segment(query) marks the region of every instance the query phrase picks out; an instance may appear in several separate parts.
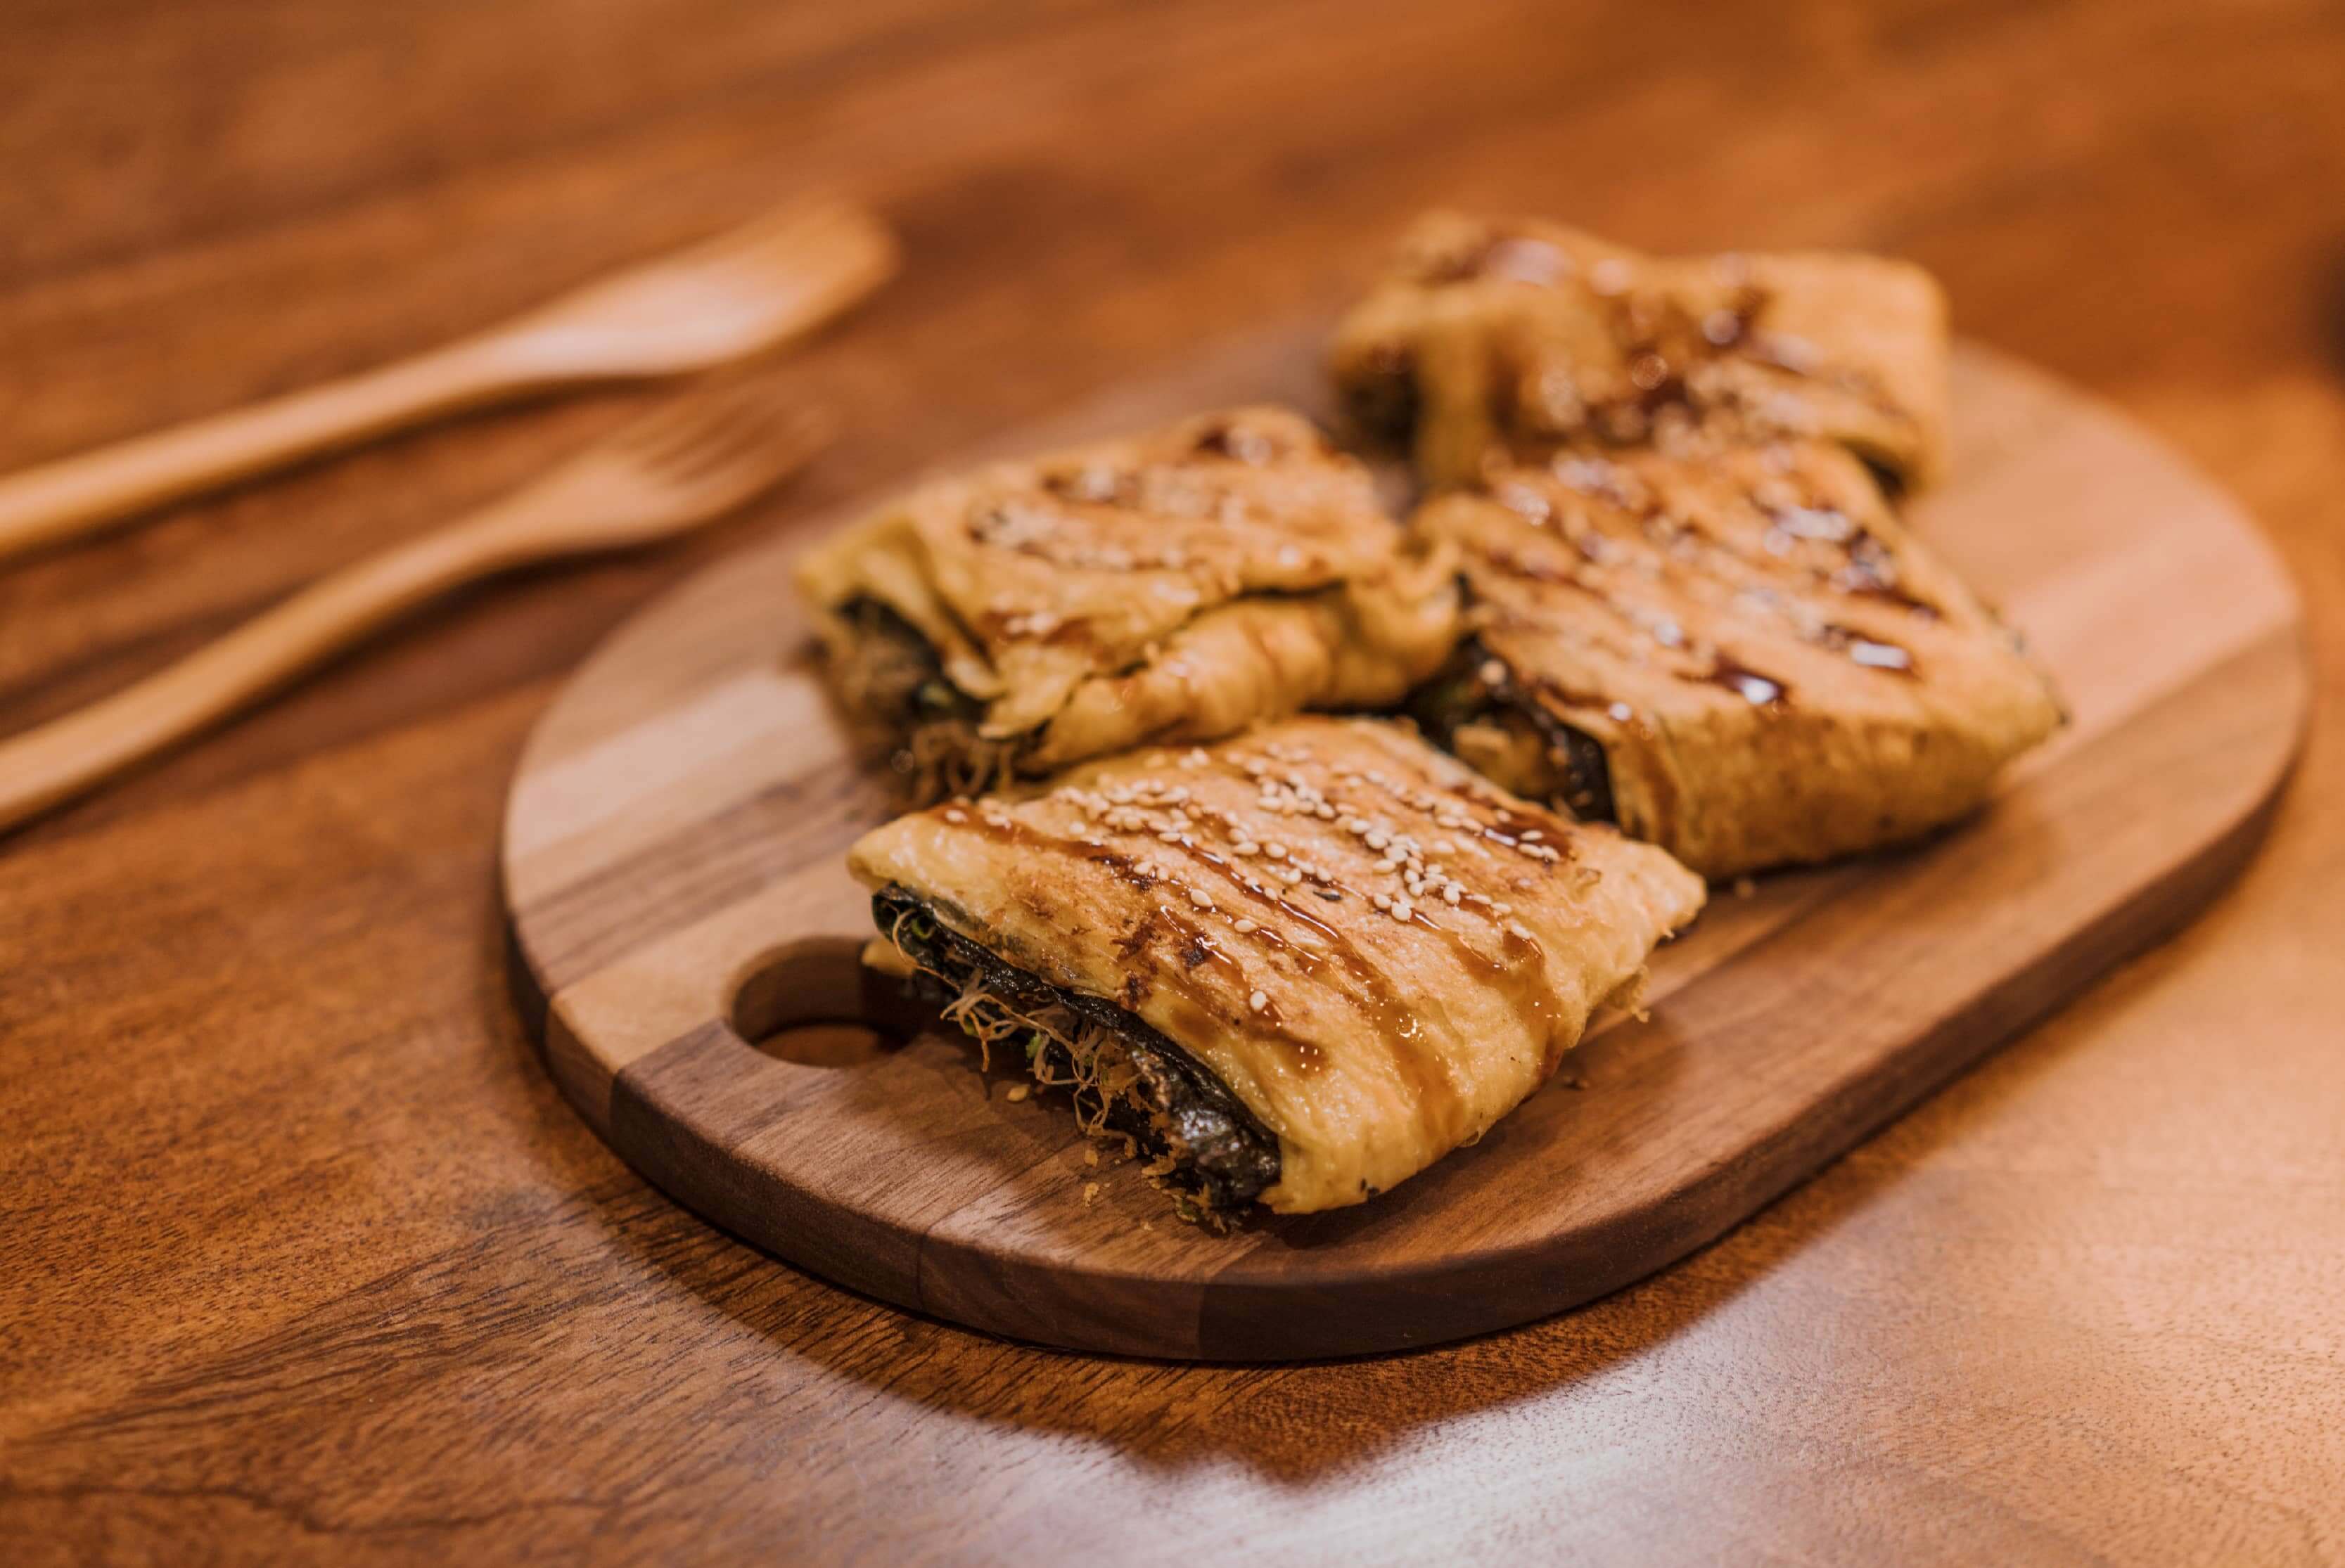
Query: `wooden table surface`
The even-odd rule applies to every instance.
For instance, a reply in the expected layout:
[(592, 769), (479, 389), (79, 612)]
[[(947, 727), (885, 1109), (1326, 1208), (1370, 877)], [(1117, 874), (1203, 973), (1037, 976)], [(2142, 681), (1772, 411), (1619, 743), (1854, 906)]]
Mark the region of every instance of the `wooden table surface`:
[[(41, 1560), (1230, 1561), (1244, 1550), (1366, 1563), (1466, 1549), (1594, 1562), (2345, 1562), (2345, 14), (2325, 2), (1572, 7), (1359, 0), (768, 5), (743, 0), (360, 4), (28, 0), (0, 19), (0, 469), (373, 363), (824, 181), (869, 193), (902, 228), (912, 267), (885, 299), (787, 372), (851, 414), (851, 436), (806, 487), (684, 550), (487, 591), (355, 656), (244, 723), (0, 847), (0, 1555)], [(1588, 1310), (1477, 1342), (1401, 1358), (1297, 1368), (1174, 1367), (1043, 1353), (899, 1314), (793, 1272), (674, 1208), (596, 1143), (551, 1085), (507, 1002), (492, 872), (506, 780), (530, 722), (596, 637), (693, 567), (833, 500), (1233, 332), (1333, 298), (1404, 217), (1433, 200), (1559, 214), (1657, 248), (1842, 243), (1912, 255), (1946, 280), (1964, 330), (2093, 388), (2205, 466), (2264, 520), (2308, 598), (2320, 712), (2264, 855), (2199, 923), (1707, 1251)], [(58, 713), (213, 634), (292, 586), (524, 478), (643, 400), (615, 393), (465, 421), (205, 503), (0, 574), (0, 728)]]

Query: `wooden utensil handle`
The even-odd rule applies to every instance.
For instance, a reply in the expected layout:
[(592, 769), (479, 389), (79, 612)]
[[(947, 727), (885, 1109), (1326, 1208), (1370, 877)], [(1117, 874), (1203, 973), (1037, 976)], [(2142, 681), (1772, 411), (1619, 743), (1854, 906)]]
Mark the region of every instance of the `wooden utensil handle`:
[(517, 379), (511, 362), (494, 353), (492, 340), (472, 339), (374, 370), (127, 440), (0, 479), (0, 560), (85, 532), (140, 510), (510, 391)]
[(183, 660), (87, 707), (0, 743), (0, 831), (12, 827), (218, 721), (413, 608), (459, 584), (542, 554), (494, 509), (328, 576)]

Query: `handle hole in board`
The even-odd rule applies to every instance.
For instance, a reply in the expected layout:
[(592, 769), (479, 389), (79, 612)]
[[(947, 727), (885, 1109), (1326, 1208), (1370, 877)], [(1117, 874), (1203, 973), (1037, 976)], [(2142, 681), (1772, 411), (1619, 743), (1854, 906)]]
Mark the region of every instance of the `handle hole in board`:
[(847, 1069), (884, 1060), (933, 1020), (933, 1013), (908, 996), (899, 978), (870, 969), (859, 962), (863, 939), (839, 936), (798, 943), (764, 956), (746, 967), (734, 987), (728, 1018), (735, 1032), (764, 1054), (801, 1066)]

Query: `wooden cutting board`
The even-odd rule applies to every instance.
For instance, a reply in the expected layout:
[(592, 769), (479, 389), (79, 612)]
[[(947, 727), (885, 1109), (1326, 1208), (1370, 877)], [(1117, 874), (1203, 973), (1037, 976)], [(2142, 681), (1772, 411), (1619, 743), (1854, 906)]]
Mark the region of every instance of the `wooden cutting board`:
[[(2152, 440), (2086, 398), (2004, 358), (1965, 348), (1955, 361), (1955, 479), (1915, 508), (1915, 522), (2025, 633), (2073, 704), (2074, 726), (2020, 767), (1981, 817), (1923, 848), (1720, 892), (1694, 931), (1658, 955), (1650, 1021), (1616, 1020), (1589, 1038), (1553, 1082), (1474, 1146), (1367, 1205), (1319, 1216), (1261, 1219), (1223, 1238), (1184, 1226), (1129, 1166), (1092, 1167), (1063, 1103), (1009, 1098), (1020, 1075), (981, 1072), (967, 1041), (921, 1026), (854, 957), (871, 928), (865, 896), (840, 867), (845, 845), (889, 813), (885, 773), (854, 753), (809, 671), (788, 574), (812, 527), (717, 566), (638, 615), (585, 663), (541, 722), (518, 766), (502, 865), (518, 986), (563, 1089), (607, 1142), (643, 1174), (716, 1223), (843, 1286), (981, 1329), (1071, 1348), (1177, 1358), (1279, 1359), (1393, 1351), (1495, 1330), (1574, 1306), (1660, 1269), (1718, 1236), (2005, 1039), (2188, 919), (2246, 860), (2291, 766), (2306, 715), (2309, 679), (2295, 595), (2276, 559), (2236, 506)], [(1276, 398), (1315, 406), (1316, 322), (1239, 344), (969, 457), (1033, 449), (1223, 402)]]

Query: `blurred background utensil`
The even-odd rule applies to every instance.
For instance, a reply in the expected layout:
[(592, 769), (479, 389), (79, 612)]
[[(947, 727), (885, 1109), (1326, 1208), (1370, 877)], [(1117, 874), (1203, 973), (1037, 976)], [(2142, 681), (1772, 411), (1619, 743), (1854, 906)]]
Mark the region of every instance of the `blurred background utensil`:
[(525, 564), (649, 543), (716, 520), (804, 466), (829, 439), (827, 419), (784, 406), (764, 388), (736, 388), (705, 393), (632, 424), (513, 494), (442, 529), (327, 576), (198, 652), (96, 703), (0, 743), (0, 831), (88, 790), (137, 762), (217, 722), (393, 620), (458, 586)]
[(132, 512), (454, 410), (560, 386), (679, 374), (740, 359), (803, 334), (855, 304), (894, 273), (898, 253), (892, 234), (872, 213), (852, 205), (827, 202), (787, 208), (685, 250), (586, 285), (507, 323), (389, 366), (0, 478), (0, 559), (68, 539)]

